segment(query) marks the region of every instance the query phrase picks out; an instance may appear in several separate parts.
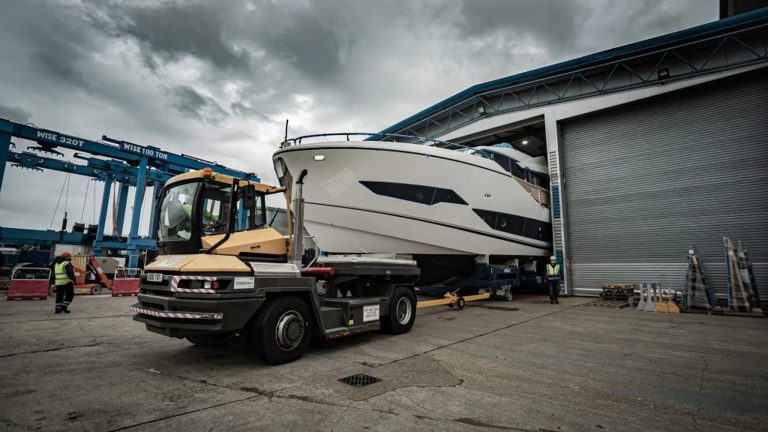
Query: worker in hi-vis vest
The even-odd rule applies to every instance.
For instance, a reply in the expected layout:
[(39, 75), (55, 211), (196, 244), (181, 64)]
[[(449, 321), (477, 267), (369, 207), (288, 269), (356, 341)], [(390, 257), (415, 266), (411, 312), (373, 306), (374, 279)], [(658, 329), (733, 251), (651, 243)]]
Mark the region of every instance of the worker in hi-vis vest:
[(75, 275), (71, 261), (71, 253), (65, 252), (60, 255), (62, 256), (57, 257), (53, 264), (54, 281), (56, 288), (56, 294), (55, 313), (70, 313), (68, 307), (72, 302), (74, 295), (74, 289)]
[(558, 297), (559, 297), (561, 272), (560, 265), (558, 264), (555, 256), (550, 256), (550, 263), (546, 265), (546, 277), (548, 282), (549, 290), (550, 304), (559, 304)]

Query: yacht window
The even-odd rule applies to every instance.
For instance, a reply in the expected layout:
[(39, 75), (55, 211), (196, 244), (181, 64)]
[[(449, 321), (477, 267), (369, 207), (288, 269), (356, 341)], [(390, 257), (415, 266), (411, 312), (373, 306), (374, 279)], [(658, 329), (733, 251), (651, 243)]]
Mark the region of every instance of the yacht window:
[(376, 194), (409, 201), (427, 205), (432, 205), (440, 203), (452, 203), (466, 205), (468, 204), (453, 190), (428, 186), (387, 182), (365, 181), (360, 181), (361, 184)]
[(514, 176), (522, 179), (526, 179), (523, 169), (519, 166), (515, 160), (503, 155), (496, 153), (490, 153), (494, 161), (501, 166), (504, 170), (508, 172)]
[(496, 230), (533, 239), (545, 241), (551, 241), (551, 231), (549, 223), (544, 222), (533, 219), (520, 216), (480, 209), (472, 209), (488, 226)]

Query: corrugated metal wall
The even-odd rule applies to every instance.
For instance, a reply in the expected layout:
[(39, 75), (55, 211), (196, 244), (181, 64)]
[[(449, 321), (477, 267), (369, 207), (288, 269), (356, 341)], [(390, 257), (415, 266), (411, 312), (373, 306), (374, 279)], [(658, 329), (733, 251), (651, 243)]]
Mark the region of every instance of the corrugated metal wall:
[(725, 274), (723, 236), (742, 239), (750, 253), (762, 299), (768, 300), (768, 71), (762, 69), (570, 120), (562, 125), (563, 174), (566, 211), (565, 227), (572, 285), (576, 294), (596, 294), (603, 283), (655, 280), (681, 289), (685, 277), (688, 245), (694, 244), (702, 257), (710, 283), (720, 293), (725, 293)]

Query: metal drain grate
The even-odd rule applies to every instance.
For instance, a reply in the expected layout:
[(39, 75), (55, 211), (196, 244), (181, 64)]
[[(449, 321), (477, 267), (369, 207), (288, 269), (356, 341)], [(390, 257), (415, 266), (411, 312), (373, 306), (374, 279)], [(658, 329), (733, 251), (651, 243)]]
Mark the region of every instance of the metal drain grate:
[(363, 374), (357, 374), (342, 378), (338, 381), (350, 386), (358, 388), (367, 386), (381, 381), (381, 379), (369, 375)]

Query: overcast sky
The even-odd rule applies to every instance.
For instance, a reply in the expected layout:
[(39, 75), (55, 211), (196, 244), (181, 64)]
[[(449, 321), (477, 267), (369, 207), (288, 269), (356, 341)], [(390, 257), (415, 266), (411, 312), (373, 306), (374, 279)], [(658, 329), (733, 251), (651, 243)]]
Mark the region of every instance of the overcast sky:
[[(276, 182), (270, 157), (282, 139), (284, 119), (291, 120), (290, 135), (335, 131), (377, 131), (472, 85), (718, 19), (718, 0), (570, 0), (426, 0), (325, 0), (129, 1), (5, 0), (0, 13), (0, 117), (92, 139), (108, 136), (216, 161), (241, 170), (256, 172), (265, 182)], [(0, 227), (49, 228), (65, 174), (55, 172), (33, 173), (8, 166), (0, 196)], [(81, 219), (87, 179), (72, 176), (67, 207), (72, 221)], [(91, 185), (83, 222), (94, 224)], [(60, 226), (64, 203), (63, 198), (52, 226)]]

